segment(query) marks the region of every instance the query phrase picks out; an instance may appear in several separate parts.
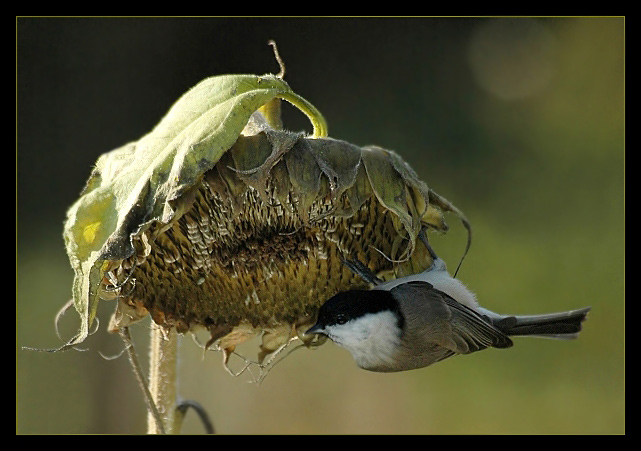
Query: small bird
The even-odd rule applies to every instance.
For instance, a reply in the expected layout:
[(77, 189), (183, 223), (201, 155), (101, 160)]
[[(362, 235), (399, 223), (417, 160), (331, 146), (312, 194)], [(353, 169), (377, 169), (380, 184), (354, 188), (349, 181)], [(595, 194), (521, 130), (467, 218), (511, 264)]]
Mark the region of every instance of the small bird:
[(327, 300), (320, 308), (317, 321), (305, 334), (322, 334), (349, 351), (360, 368), (378, 372), (395, 372), (423, 368), (457, 354), (467, 354), (489, 348), (508, 348), (514, 344), (509, 336), (533, 336), (560, 339), (573, 339), (578, 336), (590, 307), (559, 313), (525, 316), (501, 315), (480, 307), (474, 294), (462, 283), (448, 273), (445, 262), (437, 256), (429, 244), (425, 235), (422, 231), (420, 236), (433, 259), (432, 266), (420, 273), (385, 282), (377, 278), (361, 261), (343, 261), (348, 268), (375, 286), (369, 290), (352, 290), (340, 293)]

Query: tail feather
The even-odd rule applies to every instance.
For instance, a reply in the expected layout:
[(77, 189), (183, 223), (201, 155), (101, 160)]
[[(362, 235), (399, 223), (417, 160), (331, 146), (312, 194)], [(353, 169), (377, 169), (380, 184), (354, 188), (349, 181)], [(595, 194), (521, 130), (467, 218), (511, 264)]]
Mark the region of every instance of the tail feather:
[(587, 314), (590, 310), (590, 307), (565, 312), (539, 315), (521, 316), (509, 316), (503, 317), (493, 322), (494, 326), (509, 336), (535, 336), (559, 339), (574, 339), (582, 329), (582, 323), (586, 318)]

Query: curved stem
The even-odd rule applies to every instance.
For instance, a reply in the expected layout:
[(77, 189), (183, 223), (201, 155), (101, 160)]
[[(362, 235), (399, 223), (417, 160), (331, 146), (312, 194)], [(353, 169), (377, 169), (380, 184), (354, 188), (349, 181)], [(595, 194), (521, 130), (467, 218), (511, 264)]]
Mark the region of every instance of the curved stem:
[(215, 434), (214, 427), (207, 413), (199, 403), (189, 400), (185, 400), (176, 406), (176, 411), (174, 427), (174, 432), (179, 433), (187, 410), (191, 408), (196, 411), (203, 425), (206, 434)]
[[(176, 387), (177, 375), (177, 334), (174, 328), (165, 330), (153, 324), (151, 331), (150, 359), (149, 389), (161, 420), (165, 433), (174, 433), (174, 418), (177, 399), (177, 391)], [(148, 415), (148, 434), (154, 434), (164, 433), (158, 426), (151, 411)]]
[(316, 138), (328, 137), (328, 130), (326, 121), (320, 112), (315, 106), (305, 99), (296, 94), (292, 91), (288, 92), (283, 92), (278, 94), (277, 97), (284, 99), (302, 111), (309, 119), (313, 126), (313, 137)]

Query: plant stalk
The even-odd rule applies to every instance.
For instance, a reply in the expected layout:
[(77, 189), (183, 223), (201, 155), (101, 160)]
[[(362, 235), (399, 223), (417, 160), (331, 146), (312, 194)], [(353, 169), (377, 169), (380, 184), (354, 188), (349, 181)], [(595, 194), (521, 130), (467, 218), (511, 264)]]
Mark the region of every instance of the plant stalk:
[[(150, 357), (149, 390), (163, 423), (165, 433), (170, 434), (179, 432), (174, 430), (174, 420), (177, 398), (177, 332), (173, 328), (166, 330), (154, 325), (151, 330)], [(158, 430), (153, 414), (149, 413), (147, 430), (148, 434), (156, 434), (163, 432)]]

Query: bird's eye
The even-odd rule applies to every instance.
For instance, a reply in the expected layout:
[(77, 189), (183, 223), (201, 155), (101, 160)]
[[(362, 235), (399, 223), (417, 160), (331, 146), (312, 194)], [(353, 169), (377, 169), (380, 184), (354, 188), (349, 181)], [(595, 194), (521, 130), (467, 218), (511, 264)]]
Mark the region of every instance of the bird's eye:
[(343, 314), (338, 314), (336, 317), (336, 323), (340, 325), (345, 324), (348, 320), (347, 316)]

